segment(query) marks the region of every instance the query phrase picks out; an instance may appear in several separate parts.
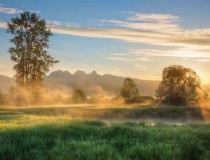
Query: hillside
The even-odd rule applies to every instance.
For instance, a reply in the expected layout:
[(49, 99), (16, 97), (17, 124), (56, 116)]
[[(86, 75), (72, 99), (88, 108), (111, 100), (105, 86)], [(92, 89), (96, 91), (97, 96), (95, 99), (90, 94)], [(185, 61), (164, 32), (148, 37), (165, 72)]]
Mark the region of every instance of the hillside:
[(14, 79), (7, 76), (0, 75), (0, 91), (4, 93), (8, 93), (9, 89), (12, 84), (14, 84)]

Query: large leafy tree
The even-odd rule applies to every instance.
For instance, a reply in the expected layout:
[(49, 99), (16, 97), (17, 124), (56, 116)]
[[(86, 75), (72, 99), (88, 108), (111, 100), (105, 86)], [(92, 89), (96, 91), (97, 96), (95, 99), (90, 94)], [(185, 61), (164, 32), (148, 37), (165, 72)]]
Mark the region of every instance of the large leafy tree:
[(31, 13), (27, 11), (21, 13), (19, 17), (15, 17), (11, 19), (11, 22), (8, 22), (7, 25), (8, 26), (7, 33), (11, 33), (13, 37), (12, 36), (11, 42), (15, 45), (8, 50), (11, 56), (11, 60), (15, 63), (14, 68), (16, 72), (15, 78), (18, 85), (22, 87), (29, 87), (32, 85), (41, 85), (44, 78), (50, 67), (53, 67), (54, 64), (58, 62), (53, 57), (48, 54), (47, 50), (45, 50), (49, 48), (48, 41), (49, 43), (49, 37), (52, 36), (51, 30), (47, 28), (45, 20), (40, 18), (36, 13)]
[(200, 78), (196, 73), (195, 71), (189, 68), (186, 68), (182, 66), (178, 65), (174, 65), (164, 68), (162, 76), (162, 80), (156, 92), (157, 97), (163, 99), (170, 104), (175, 105), (187, 105), (191, 102), (197, 103), (198, 101), (201, 97), (203, 93), (201, 86), (201, 82)]
[(126, 78), (124, 81), (123, 85), (121, 89), (121, 96), (124, 97), (127, 102), (131, 102), (135, 100), (135, 99), (139, 97), (139, 91), (136, 84), (134, 82), (131, 78)]

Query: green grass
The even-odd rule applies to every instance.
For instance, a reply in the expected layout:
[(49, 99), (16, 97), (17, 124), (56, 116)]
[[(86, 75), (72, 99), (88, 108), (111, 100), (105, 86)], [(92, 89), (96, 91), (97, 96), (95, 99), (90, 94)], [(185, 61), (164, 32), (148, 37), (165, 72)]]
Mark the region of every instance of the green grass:
[(19, 160), (29, 159), (33, 160), (40, 159), (53, 159), (57, 160), (76, 159), (86, 160), (101, 159), (99, 160), (108, 159), (168, 159), (175, 159), (179, 160), (184, 159), (194, 160), (203, 159), (210, 159), (210, 125), (184, 125), (180, 126), (174, 125), (143, 123), (125, 123), (108, 125), (102, 122), (96, 121), (80, 121), (63, 124), (47, 124), (39, 126), (11, 129), (7, 129), (0, 132), (0, 160), (12, 159)]
[[(181, 107), (180, 108), (160, 107), (151, 107), (147, 108), (131, 107), (126, 108), (120, 107), (104, 107), (85, 106), (86, 108), (80, 106), (74, 107), (64, 107), (60, 107), (18, 108), (0, 108), (0, 160), (38, 160), (66, 160), (71, 159), (75, 160), (79, 159), (83, 160), (106, 159), (123, 159), (127, 160), (140, 159), (156, 160), (160, 159), (181, 160), (188, 160), (210, 159), (210, 124), (197, 122), (191, 123), (191, 119), (186, 123), (166, 123), (168, 119), (176, 120), (174, 116), (182, 114), (176, 118), (178, 122), (181, 116), (186, 121), (186, 115), (192, 118), (201, 113), (198, 110)], [(163, 121), (143, 122), (142, 119), (151, 119), (152, 116)], [(122, 123), (115, 123), (114, 119)]]

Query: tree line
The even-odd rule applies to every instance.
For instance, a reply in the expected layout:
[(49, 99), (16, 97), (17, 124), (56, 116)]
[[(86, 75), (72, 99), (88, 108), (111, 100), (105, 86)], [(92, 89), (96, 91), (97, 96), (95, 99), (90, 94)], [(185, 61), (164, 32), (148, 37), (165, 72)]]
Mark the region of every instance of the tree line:
[[(163, 69), (162, 78), (162, 80), (159, 85), (156, 91), (156, 98), (162, 102), (167, 104), (174, 105), (181, 105), (185, 106), (190, 105), (198, 105), (200, 101), (207, 98), (207, 95), (201, 86), (201, 81), (199, 76), (198, 76), (194, 70), (178, 65), (173, 65)], [(123, 86), (121, 90), (121, 95), (125, 98), (128, 103), (131, 102), (138, 102), (139, 94), (139, 92), (137, 86), (132, 79), (128, 78), (126, 78), (124, 82)]]

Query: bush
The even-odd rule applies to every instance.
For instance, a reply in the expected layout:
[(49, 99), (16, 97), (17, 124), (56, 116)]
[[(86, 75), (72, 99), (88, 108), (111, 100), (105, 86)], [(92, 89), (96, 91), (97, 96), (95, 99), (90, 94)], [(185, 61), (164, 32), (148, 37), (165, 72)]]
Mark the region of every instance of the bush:
[(72, 98), (72, 101), (75, 103), (83, 103), (87, 101), (86, 95), (83, 90), (79, 89), (75, 90), (74, 90)]

